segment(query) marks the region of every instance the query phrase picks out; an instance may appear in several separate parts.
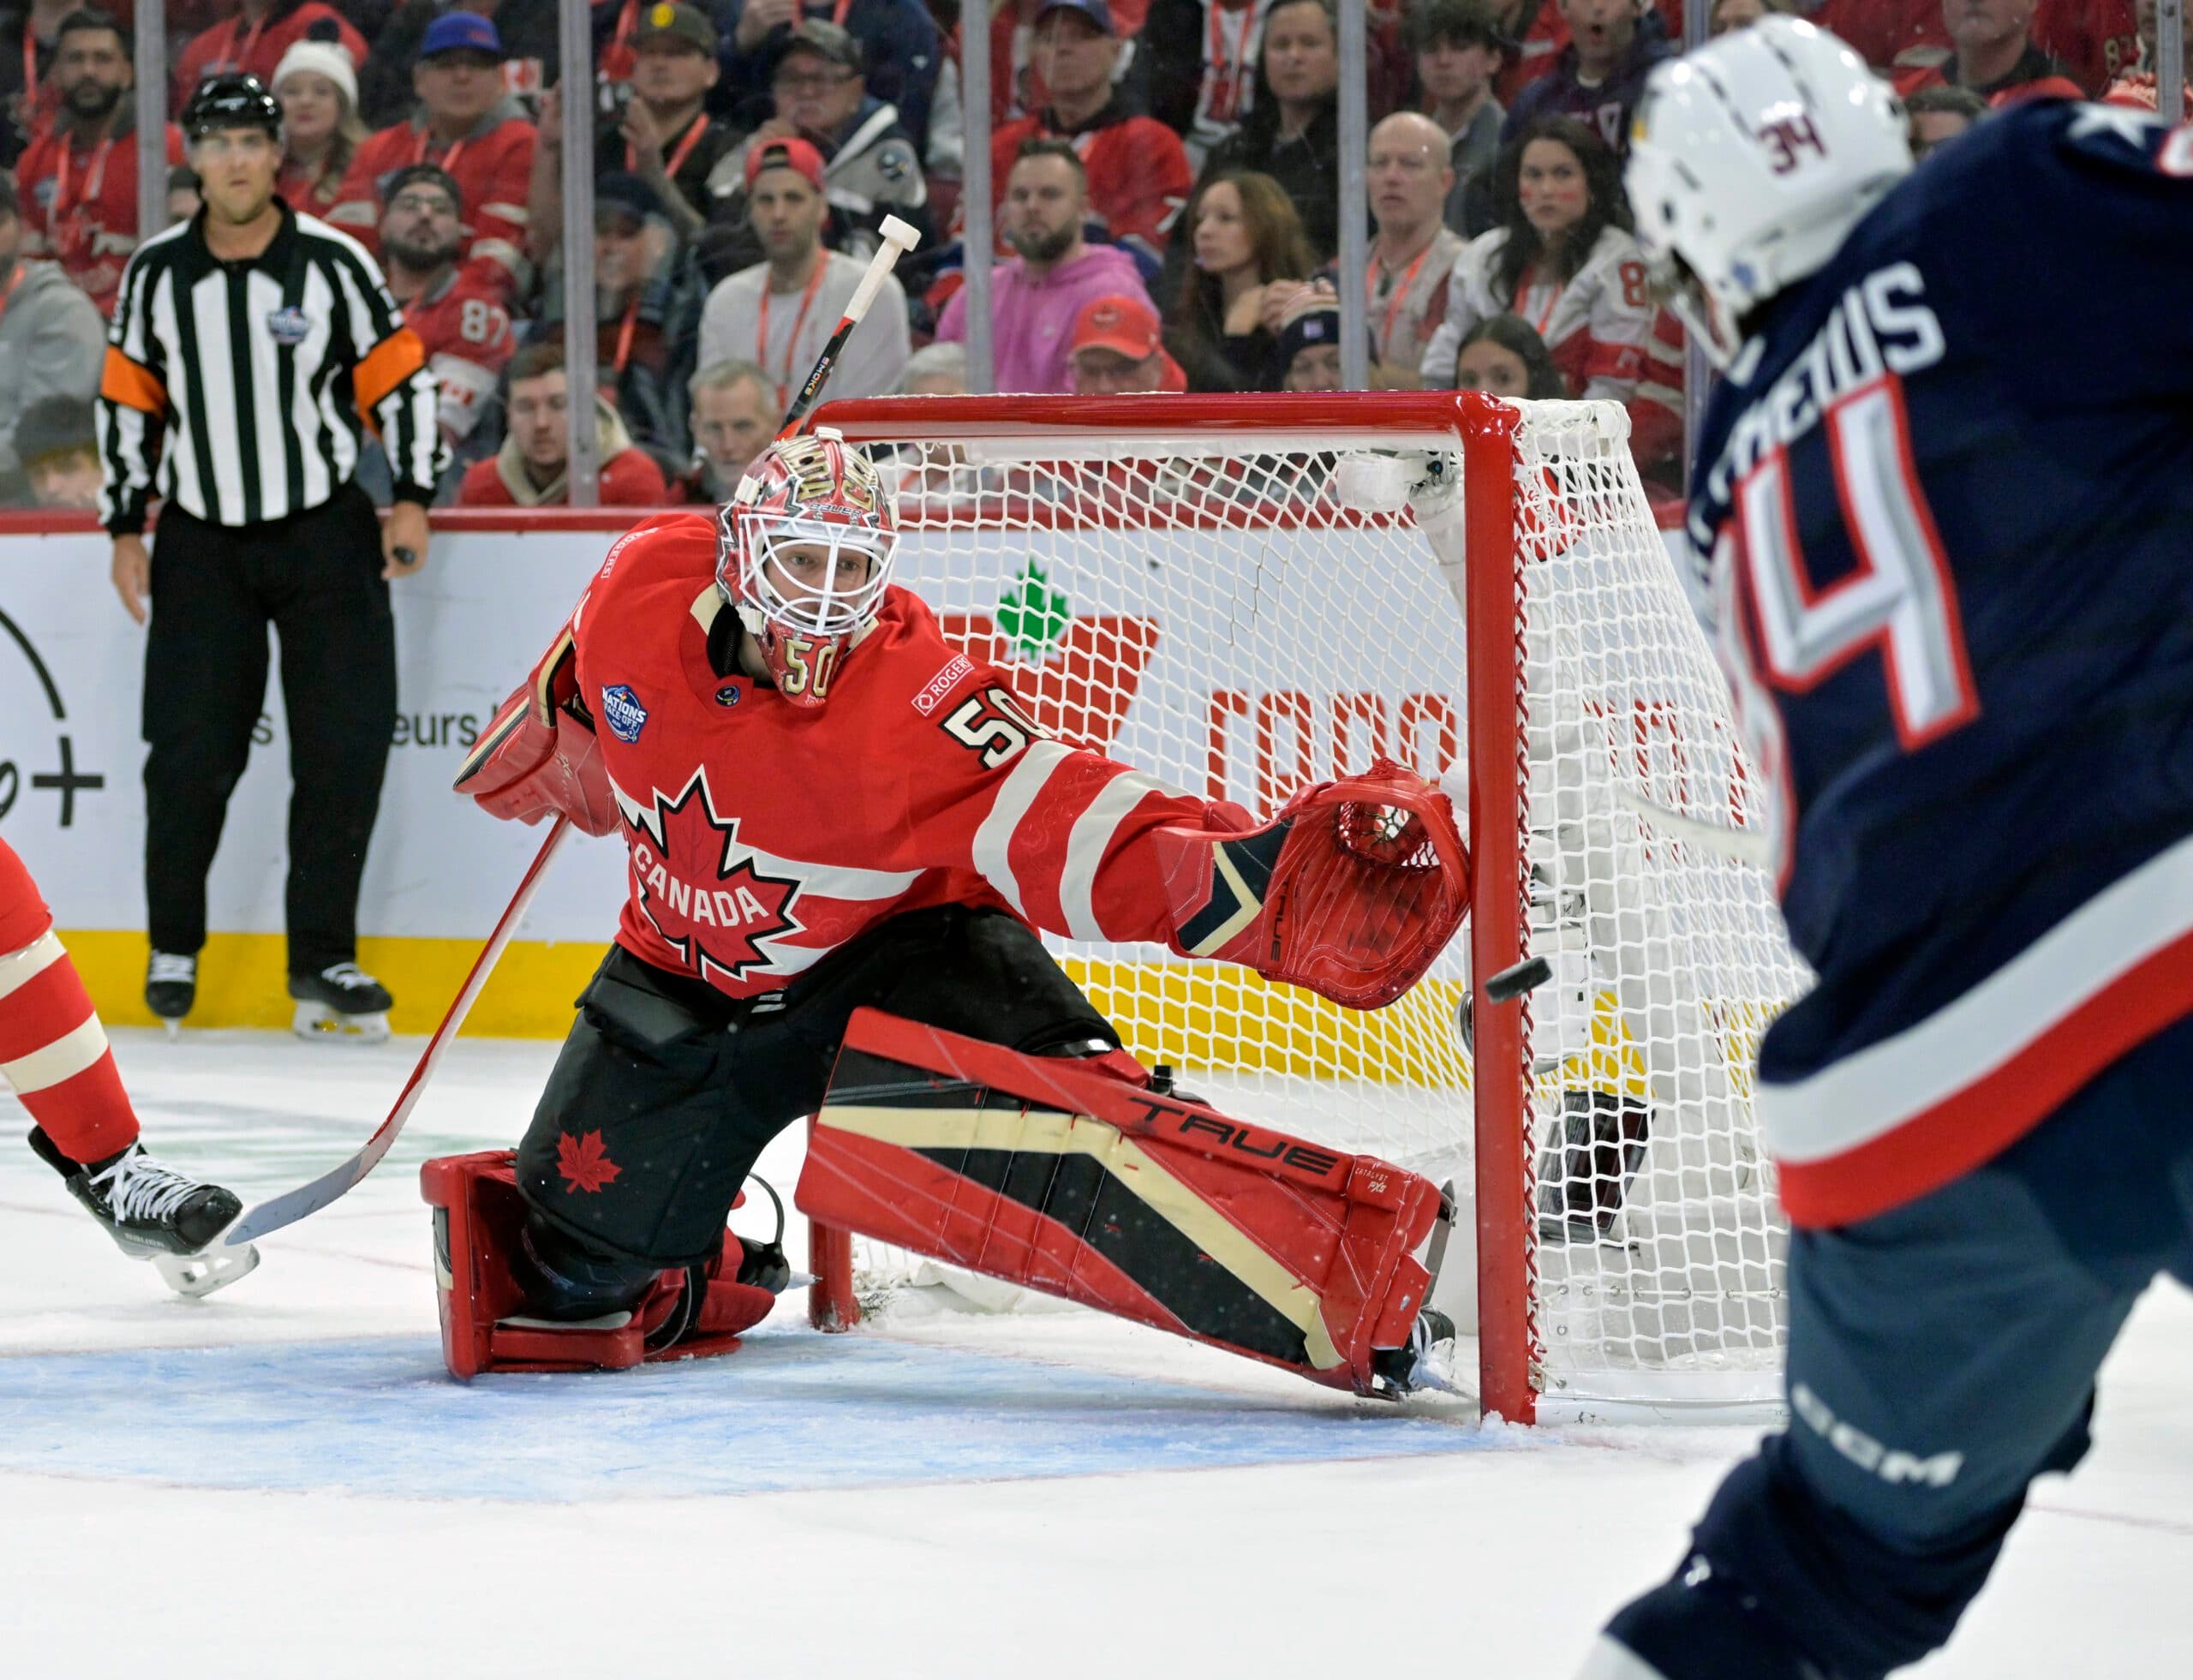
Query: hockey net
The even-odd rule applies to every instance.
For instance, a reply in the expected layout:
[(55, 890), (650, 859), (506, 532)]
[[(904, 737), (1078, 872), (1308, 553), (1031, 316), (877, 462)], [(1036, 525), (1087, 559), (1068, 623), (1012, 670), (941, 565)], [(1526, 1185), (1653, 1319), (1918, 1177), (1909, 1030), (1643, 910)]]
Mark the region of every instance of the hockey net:
[[(1391, 754), (1443, 784), (1467, 819), (1476, 874), (1471, 921), (1425, 982), (1385, 1010), (1359, 1014), (1229, 966), (1181, 962), (1150, 948), (1049, 942), (1135, 1055), (1240, 1117), (1395, 1162), (1455, 1186), (1464, 1212), (1435, 1300), (1477, 1336), (1482, 1404), (1512, 1419), (1752, 1411), (1774, 1403), (1784, 1327), (1783, 1230), (1750, 1111), (1750, 1070), (1759, 1032), (1802, 983), (1763, 872), (1658, 810), (1725, 831), (1764, 820), (1721, 682), (1628, 459), (1626, 416), (1610, 404), (1515, 404), (1432, 394), (1252, 398), (907, 399), (834, 404), (820, 419), (885, 454), (903, 525), (899, 577), (936, 608), (950, 637), (1011, 672), (1047, 726), (1178, 786), (1270, 813), (1300, 786)], [(838, 1328), (944, 1276), (916, 1257), (817, 1231), (816, 1321)], [(1461, 486), (1467, 562), (1443, 566), (1402, 494), (1434, 457)], [(1548, 959), (1553, 978), (1519, 1004), (1488, 1005), (1471, 983), (1533, 955)], [(965, 1295), (995, 1305), (1000, 1287), (961, 1282)]]

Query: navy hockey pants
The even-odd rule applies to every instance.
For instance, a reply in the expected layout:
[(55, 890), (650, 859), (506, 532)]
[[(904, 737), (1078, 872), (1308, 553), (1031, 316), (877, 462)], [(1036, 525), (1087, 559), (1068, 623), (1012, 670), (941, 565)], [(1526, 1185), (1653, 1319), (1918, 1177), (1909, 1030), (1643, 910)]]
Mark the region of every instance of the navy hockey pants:
[(1885, 1674), (1942, 1644), (1987, 1575), (2035, 1475), (2071, 1468), (2086, 1452), (2095, 1372), (2139, 1295), (2161, 1270), (2193, 1283), (2193, 1117), (2185, 1070), (2193, 1056), (2193, 1020), (2182, 1021), (2112, 1066), (2032, 1133), (1982, 1169), (1910, 1205), (1843, 1228), (1795, 1234), (1790, 1256), (1790, 1426), (1727, 1479), (1696, 1534), (1695, 1551), (1754, 1593), (1816, 1665), (1842, 1680)]

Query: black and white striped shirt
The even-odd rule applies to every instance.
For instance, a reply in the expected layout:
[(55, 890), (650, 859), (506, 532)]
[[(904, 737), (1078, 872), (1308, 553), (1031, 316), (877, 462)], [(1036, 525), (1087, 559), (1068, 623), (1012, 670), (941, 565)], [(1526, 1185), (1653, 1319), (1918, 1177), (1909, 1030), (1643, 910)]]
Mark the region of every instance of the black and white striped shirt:
[(367, 429), (379, 436), (391, 462), (397, 498), (429, 503), (447, 456), (437, 423), (435, 386), (417, 336), (406, 326), (373, 259), (350, 236), (284, 206), (280, 230), (259, 258), (224, 263), (208, 250), (200, 216), (143, 242), (127, 266), (112, 320), (99, 404), (99, 442), (105, 470), (99, 511), (105, 529), (117, 535), (143, 531), (147, 503), (156, 493), (200, 519), (232, 528), (282, 518), (323, 505), (353, 475)]

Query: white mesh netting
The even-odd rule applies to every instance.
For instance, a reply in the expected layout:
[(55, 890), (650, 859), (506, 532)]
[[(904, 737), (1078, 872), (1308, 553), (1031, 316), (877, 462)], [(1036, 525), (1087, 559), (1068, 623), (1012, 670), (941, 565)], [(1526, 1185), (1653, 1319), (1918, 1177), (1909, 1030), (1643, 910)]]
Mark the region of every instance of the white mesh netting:
[[(1524, 683), (1516, 733), (1491, 750), (1526, 755), (1527, 952), (1549, 956), (1556, 976), (1529, 1003), (1534, 1383), (1548, 1399), (1745, 1402), (1771, 1399), (1782, 1324), (1779, 1232), (1768, 1168), (1752, 1135), (1748, 1068), (1759, 1030), (1801, 984), (1762, 872), (1646, 822), (1644, 801), (1724, 828), (1756, 820), (1725, 695), (1629, 464), (1619, 410), (1567, 404), (1528, 406), (1516, 467), (1523, 507), (1514, 551), (1491, 561), (1520, 568)], [(1390, 754), (1442, 783), (1466, 810), (1465, 632), (1458, 566), (1443, 568), (1398, 494), (1431, 451), (1459, 475), (1455, 433), (1248, 439), (1186, 431), (1011, 435), (896, 445), (902, 537), (899, 577), (935, 607), (951, 637), (1008, 670), (1048, 727), (1183, 788), (1271, 812), (1298, 787)], [(1050, 942), (1134, 1053), (1240, 1117), (1391, 1160), (1457, 1187), (1467, 1239), (1473, 1144), (1462, 939), (1420, 986), (1386, 1010), (1359, 1014), (1226, 966), (1176, 961), (1160, 950)], [(870, 1310), (928, 1272), (917, 1259), (857, 1242), (854, 1288)], [(1451, 1249), (1438, 1300), (1473, 1321), (1467, 1240)]]

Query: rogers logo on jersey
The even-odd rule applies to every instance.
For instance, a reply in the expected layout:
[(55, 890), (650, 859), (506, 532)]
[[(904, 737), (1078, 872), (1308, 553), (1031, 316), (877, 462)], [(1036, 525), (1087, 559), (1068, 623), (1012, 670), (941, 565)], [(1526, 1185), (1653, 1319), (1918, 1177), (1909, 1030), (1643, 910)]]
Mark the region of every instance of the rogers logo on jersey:
[(930, 716), (953, 689), (973, 671), (972, 662), (965, 653), (959, 653), (946, 664), (912, 698), (913, 708), (923, 717)]

